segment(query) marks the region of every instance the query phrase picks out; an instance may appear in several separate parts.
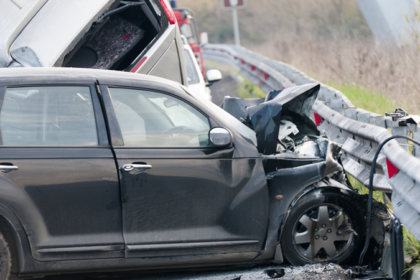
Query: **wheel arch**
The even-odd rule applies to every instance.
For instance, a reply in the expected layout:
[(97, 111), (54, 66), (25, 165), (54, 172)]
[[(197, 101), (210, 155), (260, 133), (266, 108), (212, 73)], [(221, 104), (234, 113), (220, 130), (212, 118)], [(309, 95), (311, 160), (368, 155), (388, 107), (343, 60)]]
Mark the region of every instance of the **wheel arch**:
[(22, 270), (22, 268), (25, 262), (25, 255), (30, 257), (30, 248), (27, 235), (22, 225), (16, 215), (8, 208), (2, 204), (0, 204), (0, 231), (3, 235), (6, 240), (11, 251), (12, 257), (12, 272), (17, 273)]

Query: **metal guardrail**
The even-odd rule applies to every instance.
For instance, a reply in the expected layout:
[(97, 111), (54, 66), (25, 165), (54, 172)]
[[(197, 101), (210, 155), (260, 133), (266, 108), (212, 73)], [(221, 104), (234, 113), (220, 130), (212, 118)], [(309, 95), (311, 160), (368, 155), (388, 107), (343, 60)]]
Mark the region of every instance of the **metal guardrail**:
[[(342, 160), (346, 171), (366, 186), (368, 186), (370, 169), (374, 155), (380, 143), (393, 135), (405, 135), (420, 141), (420, 116), (403, 116), (399, 115), (385, 116), (377, 114), (355, 107), (343, 93), (321, 83), (321, 87), (318, 98), (313, 107), (314, 112), (318, 116), (318, 127), (321, 132), (325, 132), (332, 140), (342, 144), (343, 155)], [(383, 149), (377, 161), (377, 166), (373, 184), (375, 190), (392, 193), (392, 204), (394, 213), (414, 236), (420, 241), (420, 147), (412, 147), (407, 140), (391, 140)], [(203, 47), (203, 52), (205, 59), (233, 67), (253, 83), (257, 85), (268, 94), (271, 90), (309, 83), (319, 83), (302, 72), (287, 64), (269, 59), (238, 46), (208, 44)]]

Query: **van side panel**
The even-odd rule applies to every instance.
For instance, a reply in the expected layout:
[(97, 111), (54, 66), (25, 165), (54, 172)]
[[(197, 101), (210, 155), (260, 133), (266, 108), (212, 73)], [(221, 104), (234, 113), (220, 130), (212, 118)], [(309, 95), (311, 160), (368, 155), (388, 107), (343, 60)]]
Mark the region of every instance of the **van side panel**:
[(164, 54), (155, 65), (148, 74), (151, 75), (162, 77), (178, 82), (182, 84), (182, 79), (180, 71), (180, 65), (179, 67), (180, 62), (177, 47), (174, 39), (171, 45)]

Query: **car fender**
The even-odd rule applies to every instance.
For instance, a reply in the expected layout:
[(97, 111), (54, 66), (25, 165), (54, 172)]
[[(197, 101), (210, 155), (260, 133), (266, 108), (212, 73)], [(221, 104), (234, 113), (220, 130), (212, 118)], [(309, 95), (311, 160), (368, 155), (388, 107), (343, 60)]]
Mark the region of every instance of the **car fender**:
[[(329, 178), (323, 179), (326, 166), (326, 162), (325, 161), (292, 168), (280, 169), (274, 172), (268, 173), (267, 177), (269, 193), (269, 222), (265, 245), (263, 251), (255, 260), (260, 261), (273, 259), (276, 253), (276, 248), (278, 247), (283, 225), (295, 203), (304, 196), (313, 194), (312, 192), (329, 189), (349, 192), (353, 192), (351, 189)], [(279, 201), (278, 195), (283, 196)]]
[[(281, 169), (267, 174), (268, 189), (269, 195), (269, 221), (265, 245), (262, 253), (254, 260), (258, 261), (273, 260), (279, 241), (279, 231), (285, 216), (292, 202), (298, 197), (302, 195), (305, 191), (313, 185), (321, 181), (325, 168), (325, 161), (297, 167)], [(283, 196), (279, 201), (278, 195)]]
[(16, 250), (18, 267), (18, 271), (22, 271), (25, 266), (27, 261), (32, 261), (31, 253), (31, 249), (29, 243), (27, 234), (23, 226), (18, 218), (13, 211), (6, 206), (0, 202), (0, 216), (7, 222), (9, 227), (12, 232), (13, 238), (13, 244), (9, 244), (9, 247), (14, 246)]
[[(25, 191), (25, 190), (15, 184), (7, 178), (8, 173), (0, 172), (0, 193), (2, 194), (0, 197), (0, 208), (4, 212), (0, 211), (0, 215), (4, 216), (9, 222), (19, 239), (18, 246), (21, 246), (21, 253), (25, 252), (26, 253), (34, 250), (33, 246), (42, 239), (48, 237), (49, 235), (48, 231), (45, 225), (43, 217), (36, 206)], [(24, 240), (26, 245), (23, 246)], [(20, 253), (20, 257), (24, 256)]]

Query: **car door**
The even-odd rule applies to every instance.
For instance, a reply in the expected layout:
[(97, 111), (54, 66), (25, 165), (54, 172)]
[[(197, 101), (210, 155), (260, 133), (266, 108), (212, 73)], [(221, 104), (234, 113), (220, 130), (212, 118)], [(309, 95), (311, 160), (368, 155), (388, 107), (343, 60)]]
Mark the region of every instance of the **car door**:
[(123, 216), (123, 233), (126, 244), (126, 257), (151, 257), (220, 254), (228, 255), (233, 253), (239, 259), (253, 259), (262, 248), (266, 231), (268, 202), (266, 183), (260, 159), (256, 158), (233, 158), (235, 147), (232, 145), (222, 148), (213, 147), (209, 140), (209, 131), (215, 124), (205, 113), (191, 103), (170, 92), (157, 91), (149, 84), (149, 88), (129, 88), (100, 86), (105, 103), (112, 103), (107, 110), (114, 147), (120, 172)]
[(1, 131), (0, 154), (0, 182), (1, 194), (0, 203), (12, 209), (20, 220), (28, 236), (33, 257), (38, 261), (119, 257), (124, 255), (124, 245), (121, 222), (121, 206), (118, 176), (114, 158), (107, 137), (106, 128), (94, 83), (68, 85), (48, 85), (49, 79), (38, 77), (34, 85), (0, 87), (0, 121)]

